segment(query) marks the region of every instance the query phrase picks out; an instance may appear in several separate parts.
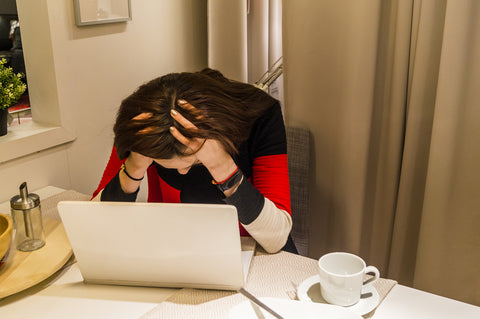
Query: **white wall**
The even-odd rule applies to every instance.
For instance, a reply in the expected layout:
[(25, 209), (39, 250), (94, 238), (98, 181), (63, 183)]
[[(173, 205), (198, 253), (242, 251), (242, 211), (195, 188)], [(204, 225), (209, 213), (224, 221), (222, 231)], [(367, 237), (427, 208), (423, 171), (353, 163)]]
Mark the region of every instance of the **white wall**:
[(18, 159), (0, 165), (0, 201), (4, 201), (15, 195), (21, 182), (27, 181), (31, 190), (49, 185), (73, 189), (86, 193), (92, 193), (99, 181), (110, 152), (113, 139), (112, 127), (117, 109), (122, 99), (144, 82), (166, 73), (180, 71), (196, 71), (207, 66), (206, 0), (132, 0), (132, 22), (81, 27), (75, 25), (73, 1), (57, 0), (17, 0), (23, 39), (35, 39), (34, 44), (23, 43), (35, 120), (50, 121), (49, 116), (53, 117), (52, 123), (60, 122), (77, 135), (77, 139), (72, 143)]

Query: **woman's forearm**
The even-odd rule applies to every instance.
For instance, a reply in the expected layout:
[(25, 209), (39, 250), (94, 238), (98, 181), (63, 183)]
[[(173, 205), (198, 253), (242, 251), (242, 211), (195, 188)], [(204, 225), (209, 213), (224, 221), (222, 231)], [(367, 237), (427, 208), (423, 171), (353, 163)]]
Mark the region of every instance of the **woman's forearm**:
[[(125, 193), (129, 194), (133, 193), (137, 191), (145, 174), (146, 170), (142, 169), (134, 169), (128, 165), (128, 158), (124, 165), (126, 166), (120, 170), (119, 175), (120, 184), (122, 189)], [(132, 179), (133, 176), (136, 180)]]
[(267, 252), (272, 253), (276, 252), (284, 246), (288, 238), (292, 225), (292, 220), (289, 213), (277, 207), (272, 201), (267, 198), (246, 179), (244, 178), (234, 193), (225, 199), (226, 203), (233, 205), (237, 208), (238, 217), (240, 222), (247, 231)]
[(286, 212), (276, 207), (275, 204), (266, 198), (264, 206), (258, 217), (251, 223), (247, 225), (242, 224), (243, 226), (254, 239), (269, 253), (274, 253), (280, 251), (286, 243), (292, 227), (292, 220), (290, 215)]

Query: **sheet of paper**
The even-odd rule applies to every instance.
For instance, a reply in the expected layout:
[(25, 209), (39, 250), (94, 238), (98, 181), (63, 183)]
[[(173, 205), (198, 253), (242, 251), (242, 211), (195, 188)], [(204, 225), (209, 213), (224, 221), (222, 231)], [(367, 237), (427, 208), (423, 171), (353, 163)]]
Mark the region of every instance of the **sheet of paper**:
[(245, 281), (246, 283), (249, 271), (249, 270), (253, 256), (255, 252), (256, 243), (254, 239), (250, 237), (241, 237), (242, 259), (243, 265), (243, 269)]

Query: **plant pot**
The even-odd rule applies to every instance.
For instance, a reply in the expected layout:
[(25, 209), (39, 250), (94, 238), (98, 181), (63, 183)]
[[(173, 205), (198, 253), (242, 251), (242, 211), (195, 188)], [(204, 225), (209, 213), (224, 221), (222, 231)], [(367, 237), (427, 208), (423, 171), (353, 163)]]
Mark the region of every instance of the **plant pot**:
[(8, 128), (7, 124), (8, 120), (8, 108), (6, 109), (0, 109), (0, 136), (3, 136), (7, 134)]

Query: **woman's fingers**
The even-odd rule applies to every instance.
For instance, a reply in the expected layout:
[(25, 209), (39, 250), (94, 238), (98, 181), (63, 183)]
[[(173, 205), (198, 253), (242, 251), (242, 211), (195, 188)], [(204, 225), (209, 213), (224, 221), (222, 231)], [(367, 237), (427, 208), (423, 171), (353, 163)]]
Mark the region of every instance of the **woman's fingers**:
[[(153, 115), (154, 114), (147, 112), (143, 112), (145, 113), (141, 113), (136, 116), (131, 119), (133, 120), (143, 120), (151, 118)], [(137, 133), (139, 134), (143, 134), (148, 133), (154, 130), (153, 129), (152, 127), (148, 127), (138, 131)]]
[(186, 137), (182, 134), (174, 127), (172, 126), (170, 129), (171, 134), (181, 143), (192, 150), (192, 151), (197, 152), (201, 149), (206, 140), (204, 140), (197, 138), (190, 139)]
[(181, 99), (180, 98), (177, 102), (178, 106), (187, 111), (195, 117), (195, 119), (200, 120), (204, 118), (204, 117), (200, 111), (194, 106), (185, 100)]
[(189, 146), (190, 143), (190, 139), (187, 138), (176, 129), (175, 127), (171, 126), (170, 129), (171, 134), (181, 143), (186, 146)]
[[(204, 144), (206, 140), (198, 138), (194, 138), (190, 139), (181, 134), (179, 130), (173, 126), (170, 129), (171, 134), (181, 143), (191, 149), (192, 151), (197, 152), (201, 149)], [(199, 129), (195, 125), (175, 110), (171, 108), (171, 115), (173, 119), (183, 127), (188, 130), (194, 131)], [(202, 117), (198, 110), (193, 106), (184, 100), (180, 99), (177, 102), (180, 107), (190, 112), (194, 115), (199, 119)]]
[(184, 109), (188, 110), (192, 110), (196, 108), (190, 104), (190, 103), (185, 100), (181, 99), (180, 98), (177, 102), (178, 105)]
[(194, 130), (198, 129), (197, 128), (196, 126), (184, 117), (179, 113), (175, 110), (173, 109), (172, 108), (171, 113), (172, 118), (176, 121), (182, 126), (187, 129)]
[(140, 114), (132, 118), (132, 120), (140, 120), (147, 119), (153, 116), (153, 114), (151, 113), (143, 112), (145, 113), (140, 113)]

